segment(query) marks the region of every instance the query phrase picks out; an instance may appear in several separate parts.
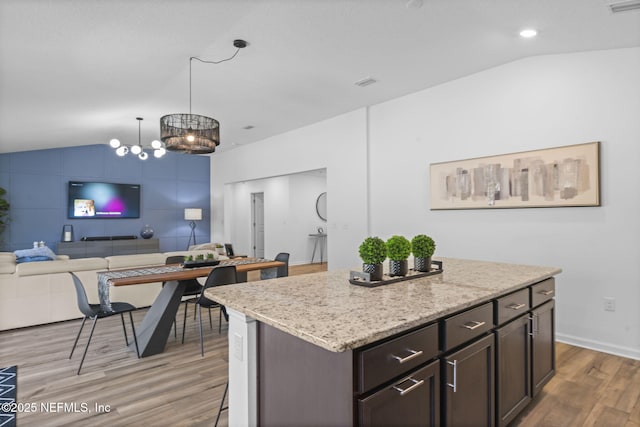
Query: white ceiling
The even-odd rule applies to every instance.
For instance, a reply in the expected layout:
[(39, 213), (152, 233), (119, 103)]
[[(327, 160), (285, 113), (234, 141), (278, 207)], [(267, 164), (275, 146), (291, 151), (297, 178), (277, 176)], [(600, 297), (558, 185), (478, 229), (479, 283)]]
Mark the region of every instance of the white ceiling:
[[(189, 112), (189, 56), (218, 61), (234, 54), (233, 40), (240, 37), (250, 43), (234, 60), (216, 65), (193, 62), (192, 112), (213, 117), (221, 121), (221, 151), (265, 138), (518, 59), (535, 55), (640, 46), (640, 11), (611, 14), (606, 0), (149, 0), (1, 0), (0, 5), (0, 152), (5, 152), (106, 143), (114, 136), (129, 144), (138, 142), (137, 116), (142, 117), (142, 144), (159, 138), (159, 119), (164, 114)], [(534, 39), (521, 39), (517, 33), (524, 27), (536, 27), (540, 34)], [(379, 83), (359, 88), (353, 82), (371, 76)]]

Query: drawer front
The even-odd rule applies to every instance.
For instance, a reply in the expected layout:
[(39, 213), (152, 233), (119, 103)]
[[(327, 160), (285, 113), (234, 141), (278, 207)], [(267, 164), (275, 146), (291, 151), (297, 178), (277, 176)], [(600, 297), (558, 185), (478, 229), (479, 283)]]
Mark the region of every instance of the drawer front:
[(473, 309), (468, 310), (459, 314), (443, 320), (443, 350), (447, 351), (457, 346), (473, 339), (485, 333), (493, 328), (493, 303), (489, 302)]
[(435, 362), (408, 374), (403, 378), (387, 387), (380, 390), (366, 398), (358, 400), (359, 426), (376, 427), (403, 426), (413, 426), (440, 427), (439, 413), (440, 409), (439, 399), (440, 379), (440, 364), (437, 359)]
[(359, 376), (358, 385), (358, 392), (363, 393), (409, 371), (417, 366), (438, 356), (438, 335), (437, 324), (433, 324), (360, 352), (358, 358), (358, 372)]
[(530, 287), (531, 293), (531, 308), (535, 307), (555, 297), (555, 278), (550, 278), (539, 283), (535, 284)]
[(496, 325), (502, 324), (526, 312), (530, 308), (529, 303), (529, 289), (527, 288), (502, 297), (496, 300)]

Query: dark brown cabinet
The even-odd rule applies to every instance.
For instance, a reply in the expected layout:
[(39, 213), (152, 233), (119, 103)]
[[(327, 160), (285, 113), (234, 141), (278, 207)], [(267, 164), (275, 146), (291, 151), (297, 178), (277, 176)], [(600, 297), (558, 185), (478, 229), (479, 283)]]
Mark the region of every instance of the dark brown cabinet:
[(555, 374), (555, 302), (551, 300), (546, 303), (532, 310), (531, 314), (532, 370), (532, 393), (534, 398), (540, 392), (542, 388)]
[(59, 242), (57, 245), (57, 253), (61, 255), (67, 255), (71, 258), (105, 257), (117, 255), (127, 255), (136, 254), (155, 253), (160, 252), (159, 247), (159, 239), (149, 239), (102, 240), (69, 242)]
[(529, 316), (523, 315), (515, 320), (495, 330), (496, 342), (496, 409), (498, 426), (505, 426), (515, 418), (518, 414), (531, 400), (531, 379), (530, 368), (531, 364), (530, 339), (530, 325)]
[(438, 360), (412, 373), (368, 397), (358, 400), (360, 425), (376, 427), (408, 426), (425, 427), (436, 427), (440, 425), (439, 408), (440, 364)]
[(413, 426), (428, 427), (447, 426), (458, 427), (507, 426), (529, 404), (531, 400), (555, 374), (555, 305), (554, 301), (555, 281), (551, 278), (433, 320), (427, 324), (359, 348), (342, 352), (332, 352), (262, 323), (258, 324), (258, 424), (265, 427), (290, 425), (303, 426)]
[(472, 343), (453, 353), (442, 358), (442, 372), (443, 426), (491, 426), (495, 425), (494, 410), (494, 335), (490, 334)]

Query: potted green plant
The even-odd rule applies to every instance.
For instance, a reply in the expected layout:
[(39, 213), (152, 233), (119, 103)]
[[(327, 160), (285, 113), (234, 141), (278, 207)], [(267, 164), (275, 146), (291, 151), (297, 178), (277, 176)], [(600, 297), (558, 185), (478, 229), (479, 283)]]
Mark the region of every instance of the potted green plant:
[(225, 255), (225, 251), (223, 245), (219, 243), (217, 243), (216, 242), (215, 247), (219, 255)]
[(414, 271), (427, 272), (431, 270), (431, 259), (436, 247), (434, 240), (429, 236), (423, 234), (419, 234), (414, 237), (411, 242), (412, 252), (414, 256)]
[(389, 260), (389, 276), (405, 276), (408, 272), (408, 264), (407, 259), (411, 252), (411, 243), (404, 236), (394, 235), (386, 241), (387, 253)]
[(209, 260), (213, 260), (214, 258), (214, 254), (212, 253), (207, 253), (206, 257), (208, 261)]
[(387, 249), (384, 241), (380, 237), (367, 237), (361, 244), (359, 248), (359, 254), (363, 262), (363, 272), (370, 274), (370, 281), (378, 281), (382, 280), (383, 274), (383, 262), (387, 256)]

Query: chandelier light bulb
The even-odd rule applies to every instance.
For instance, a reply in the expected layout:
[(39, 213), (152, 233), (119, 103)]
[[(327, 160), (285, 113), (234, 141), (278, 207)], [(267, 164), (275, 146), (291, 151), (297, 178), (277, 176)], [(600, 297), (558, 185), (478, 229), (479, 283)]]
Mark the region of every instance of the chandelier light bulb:
[(120, 147), (121, 143), (119, 140), (114, 138), (110, 140), (110, 145), (112, 148), (116, 148)]
[(195, 138), (193, 134), (188, 134), (186, 138), (188, 140), (186, 141), (192, 142), (196, 139)]
[(124, 146), (120, 146), (120, 147), (116, 149), (116, 154), (121, 157), (125, 156), (129, 151), (128, 147)]
[(138, 156), (139, 159), (142, 160), (146, 160), (148, 157), (148, 153), (144, 151), (142, 151)]
[(163, 157), (166, 153), (166, 149), (162, 147), (158, 148), (159, 149), (154, 150), (154, 156), (155, 158), (159, 158)]
[(140, 154), (143, 151), (140, 145), (135, 145), (131, 147), (131, 150), (132, 154), (136, 155)]
[(162, 147), (162, 143), (160, 141), (156, 140), (155, 140), (151, 142), (151, 147), (155, 149), (158, 149)]

